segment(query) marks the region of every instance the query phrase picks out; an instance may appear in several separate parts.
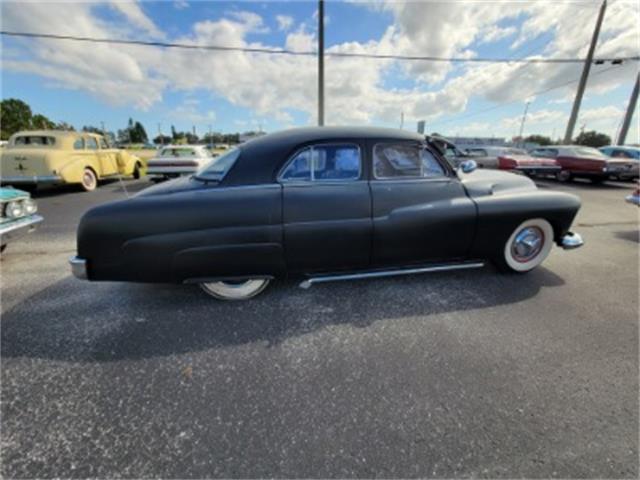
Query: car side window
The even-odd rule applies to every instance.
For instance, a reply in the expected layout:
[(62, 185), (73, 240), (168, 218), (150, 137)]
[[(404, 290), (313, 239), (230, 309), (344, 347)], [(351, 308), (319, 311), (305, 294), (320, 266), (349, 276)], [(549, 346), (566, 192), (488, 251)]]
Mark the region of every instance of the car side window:
[(98, 144), (95, 138), (91, 137), (87, 137), (86, 140), (86, 147), (87, 149), (96, 150), (98, 149)]
[(76, 150), (83, 150), (84, 148), (84, 140), (83, 138), (79, 138), (77, 139), (76, 139), (73, 145), (73, 148)]
[(306, 148), (296, 153), (280, 176), (281, 181), (338, 181), (355, 180), (359, 178), (361, 161), (359, 148), (355, 145), (319, 145)]
[(431, 152), (425, 148), (422, 148), (421, 151), (423, 174), (424, 177), (431, 178), (445, 176), (445, 172), (442, 166)]
[(422, 163), (419, 145), (403, 144), (377, 144), (374, 148), (374, 177), (380, 179), (407, 178), (420, 178), (422, 175)]
[(359, 148), (354, 145), (327, 145), (311, 147), (313, 171), (312, 180), (354, 180), (360, 177), (360, 157)]
[(307, 148), (297, 153), (293, 159), (289, 163), (280, 178), (284, 181), (311, 181), (311, 170), (310, 166), (311, 162), (311, 148)]
[(104, 138), (100, 138), (100, 148), (103, 149), (108, 149), (109, 147), (107, 143)]
[(623, 150), (615, 150), (611, 153), (610, 154), (611, 156), (617, 158), (626, 158), (628, 159), (633, 158), (629, 153)]

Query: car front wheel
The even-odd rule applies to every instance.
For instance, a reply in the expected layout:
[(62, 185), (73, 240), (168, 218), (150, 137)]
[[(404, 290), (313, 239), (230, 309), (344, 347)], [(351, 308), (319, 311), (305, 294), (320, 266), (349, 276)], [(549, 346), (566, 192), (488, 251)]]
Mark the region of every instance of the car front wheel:
[(270, 279), (248, 279), (250, 280), (232, 281), (223, 281), (204, 283), (200, 284), (201, 288), (207, 293), (215, 298), (222, 300), (246, 300), (255, 296), (262, 292), (268, 286)]
[(515, 229), (506, 242), (502, 250), (501, 254), (496, 260), (497, 265), (501, 270), (509, 272), (524, 273), (531, 271), (542, 263), (548, 255), (553, 245), (554, 232), (552, 227), (548, 221), (540, 218), (528, 220), (522, 223)]

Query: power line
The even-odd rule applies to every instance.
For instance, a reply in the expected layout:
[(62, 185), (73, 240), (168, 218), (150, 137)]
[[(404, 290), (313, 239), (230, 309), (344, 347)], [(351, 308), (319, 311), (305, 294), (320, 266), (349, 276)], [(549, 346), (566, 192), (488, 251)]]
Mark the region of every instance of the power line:
[[(93, 43), (147, 46), (183, 49), (253, 53), (264, 54), (272, 54), (298, 56), (317, 56), (317, 51), (300, 51), (285, 49), (275, 49), (259, 47), (242, 47), (215, 45), (200, 45), (168, 42), (86, 37), (40, 33), (0, 31), (0, 35), (14, 37), (35, 38), (73, 41)], [(579, 58), (521, 58), (455, 57), (423, 56), (362, 53), (327, 51), (324, 55), (328, 57), (343, 58), (358, 58), (417, 61), (468, 63), (536, 63), (541, 64), (545, 63), (558, 64), (583, 63), (585, 59)], [(610, 62), (639, 61), (640, 55), (623, 57), (602, 57), (594, 60), (594, 62)]]
[[(480, 110), (449, 119), (440, 121), (435, 121), (430, 125), (439, 125), (454, 122), (491, 111), (509, 106), (521, 102), (521, 100), (516, 100)], [(577, 78), (566, 82), (549, 87), (543, 90), (524, 95), (525, 98), (542, 95), (549, 92), (577, 82), (581, 79)], [(596, 76), (616, 68), (619, 65), (615, 65), (594, 73), (590, 76)]]

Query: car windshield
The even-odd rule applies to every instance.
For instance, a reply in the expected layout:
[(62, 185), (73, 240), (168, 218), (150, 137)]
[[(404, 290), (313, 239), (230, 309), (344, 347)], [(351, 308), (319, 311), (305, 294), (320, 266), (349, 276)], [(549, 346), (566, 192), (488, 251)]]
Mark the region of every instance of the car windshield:
[(235, 148), (226, 152), (222, 155), (214, 158), (204, 166), (196, 172), (195, 177), (197, 179), (208, 181), (221, 181), (231, 168), (239, 157), (241, 152), (240, 148)]

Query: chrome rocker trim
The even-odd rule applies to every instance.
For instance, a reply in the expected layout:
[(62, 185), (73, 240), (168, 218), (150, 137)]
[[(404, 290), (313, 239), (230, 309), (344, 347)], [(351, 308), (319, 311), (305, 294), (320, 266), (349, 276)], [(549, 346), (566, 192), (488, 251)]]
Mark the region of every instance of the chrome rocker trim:
[(443, 264), (414, 268), (370, 271), (366, 272), (347, 274), (339, 274), (314, 276), (303, 281), (299, 286), (304, 289), (310, 288), (313, 284), (337, 281), (343, 281), (374, 278), (380, 278), (393, 276), (408, 275), (444, 271), (478, 268), (481, 268), (486, 264), (482, 261), (472, 261), (470, 262)]
[(69, 258), (69, 262), (71, 269), (72, 274), (77, 278), (83, 280), (88, 280), (87, 267), (87, 260), (76, 256)]
[(572, 232), (568, 232), (561, 240), (561, 245), (563, 249), (568, 250), (575, 249), (583, 246), (584, 242), (581, 236), (577, 233)]

